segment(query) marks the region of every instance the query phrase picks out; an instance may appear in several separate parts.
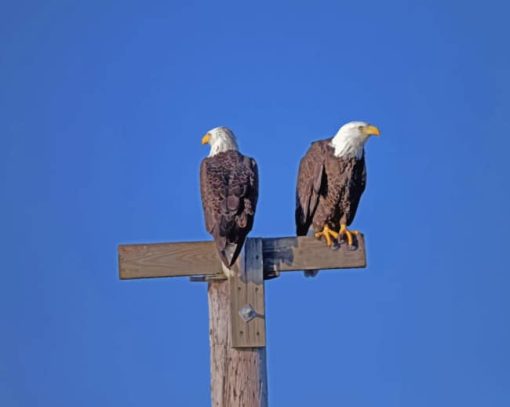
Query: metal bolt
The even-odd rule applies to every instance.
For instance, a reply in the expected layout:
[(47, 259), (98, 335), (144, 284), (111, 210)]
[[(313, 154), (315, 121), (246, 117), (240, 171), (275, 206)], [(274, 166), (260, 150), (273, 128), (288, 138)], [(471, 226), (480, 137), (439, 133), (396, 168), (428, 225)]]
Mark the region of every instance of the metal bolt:
[(253, 308), (250, 304), (246, 304), (239, 310), (239, 314), (242, 319), (246, 322), (248, 322), (254, 319), (257, 315), (256, 311)]

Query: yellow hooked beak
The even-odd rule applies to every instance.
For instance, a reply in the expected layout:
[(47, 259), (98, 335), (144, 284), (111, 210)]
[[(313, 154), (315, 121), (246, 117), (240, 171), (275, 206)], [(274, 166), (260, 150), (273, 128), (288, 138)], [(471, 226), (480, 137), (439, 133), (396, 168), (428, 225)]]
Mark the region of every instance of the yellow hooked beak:
[(208, 132), (205, 136), (204, 135), (201, 141), (202, 144), (206, 144), (209, 143), (211, 136)]
[(372, 125), (367, 125), (369, 126), (365, 126), (364, 131), (365, 134), (369, 136), (371, 135), (374, 136), (380, 136), (380, 131), (377, 127)]

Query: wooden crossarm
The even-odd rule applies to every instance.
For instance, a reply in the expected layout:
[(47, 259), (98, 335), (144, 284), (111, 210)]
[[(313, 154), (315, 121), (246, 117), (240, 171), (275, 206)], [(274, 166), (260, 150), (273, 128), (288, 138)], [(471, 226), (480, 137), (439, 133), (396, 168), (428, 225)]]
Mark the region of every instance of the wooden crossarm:
[[(136, 244), (119, 245), (118, 250), (120, 279), (126, 279), (193, 276), (200, 275), (211, 276), (223, 274), (214, 242), (183, 242), (178, 243)], [(294, 237), (262, 238), (264, 276), (269, 276), (279, 272), (320, 269), (365, 268), (366, 264), (365, 244), (363, 236), (359, 234), (357, 247), (353, 250), (343, 243), (339, 249), (332, 249), (327, 247), (324, 242), (310, 237)]]

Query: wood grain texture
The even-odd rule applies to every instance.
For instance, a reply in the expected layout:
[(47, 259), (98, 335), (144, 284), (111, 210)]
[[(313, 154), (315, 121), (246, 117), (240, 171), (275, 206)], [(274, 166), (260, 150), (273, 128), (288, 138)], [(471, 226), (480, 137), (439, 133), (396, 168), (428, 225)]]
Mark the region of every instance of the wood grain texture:
[(264, 273), (282, 272), (300, 270), (317, 270), (352, 268), (362, 268), (366, 267), (366, 258), (364, 237), (360, 234), (358, 237), (356, 246), (350, 248), (345, 243), (335, 248), (330, 248), (321, 240), (309, 237), (263, 238), (263, 251)]
[(232, 342), (230, 322), (231, 318), (230, 311), (230, 288), (229, 281), (208, 282), (209, 321), (211, 375), (211, 398), (213, 407), (267, 407), (267, 386), (266, 351), (265, 347), (237, 349), (232, 346)]
[[(149, 244), (119, 245), (118, 250), (120, 279), (127, 279), (222, 274), (220, 262), (213, 242), (186, 242), (182, 243), (171, 243)], [(345, 243), (337, 249), (328, 248), (323, 242), (310, 237), (294, 237), (262, 238), (263, 254), (263, 267), (265, 276), (272, 273), (299, 270), (355, 268), (361, 268), (366, 267), (366, 258), (364, 237), (360, 234), (356, 249), (349, 249)]]
[(214, 242), (183, 242), (177, 243), (138, 244), (126, 245), (119, 245), (118, 250), (119, 274), (121, 279), (151, 278), (162, 277), (171, 277), (201, 275), (210, 275), (222, 273), (220, 261), (215, 246)]
[[(229, 278), (230, 292), (231, 299), (230, 304), (232, 345), (237, 348), (263, 347), (266, 345), (265, 332), (264, 280), (262, 254), (262, 239), (253, 238), (246, 241), (243, 253), (239, 260), (239, 272), (234, 276)], [(244, 307), (248, 307), (253, 309), (253, 319), (247, 321), (241, 317), (240, 310)]]

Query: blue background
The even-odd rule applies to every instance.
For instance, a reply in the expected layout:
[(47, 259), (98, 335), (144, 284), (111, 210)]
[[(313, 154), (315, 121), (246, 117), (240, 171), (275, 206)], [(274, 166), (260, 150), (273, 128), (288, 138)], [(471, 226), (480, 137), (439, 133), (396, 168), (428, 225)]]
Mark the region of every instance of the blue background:
[(181, 279), (118, 281), (116, 251), (117, 243), (210, 239), (204, 229), (198, 186), (198, 167), (209, 149), (199, 144), (205, 131), (222, 124), (236, 131), (242, 152), (258, 159), (261, 180), (260, 201), (252, 236), (283, 236), (293, 234), (294, 188), (298, 162), (311, 141), (333, 135), (341, 124), (354, 119), (372, 122), (383, 132), (367, 144), (368, 186), (354, 224), (367, 235), (369, 267), (364, 271), (323, 272), (315, 280), (305, 280), (301, 273), (292, 273), (267, 283), (269, 399), (272, 406), (510, 406), (510, 354), (508, 245), (510, 100), (509, 6), (504, 1), (259, 1), (255, 2), (155, 1), (21, 1), (0, 4), (0, 242), (1, 264), (0, 301), (0, 406), (204, 406), (209, 404), (209, 360), (206, 286)]

